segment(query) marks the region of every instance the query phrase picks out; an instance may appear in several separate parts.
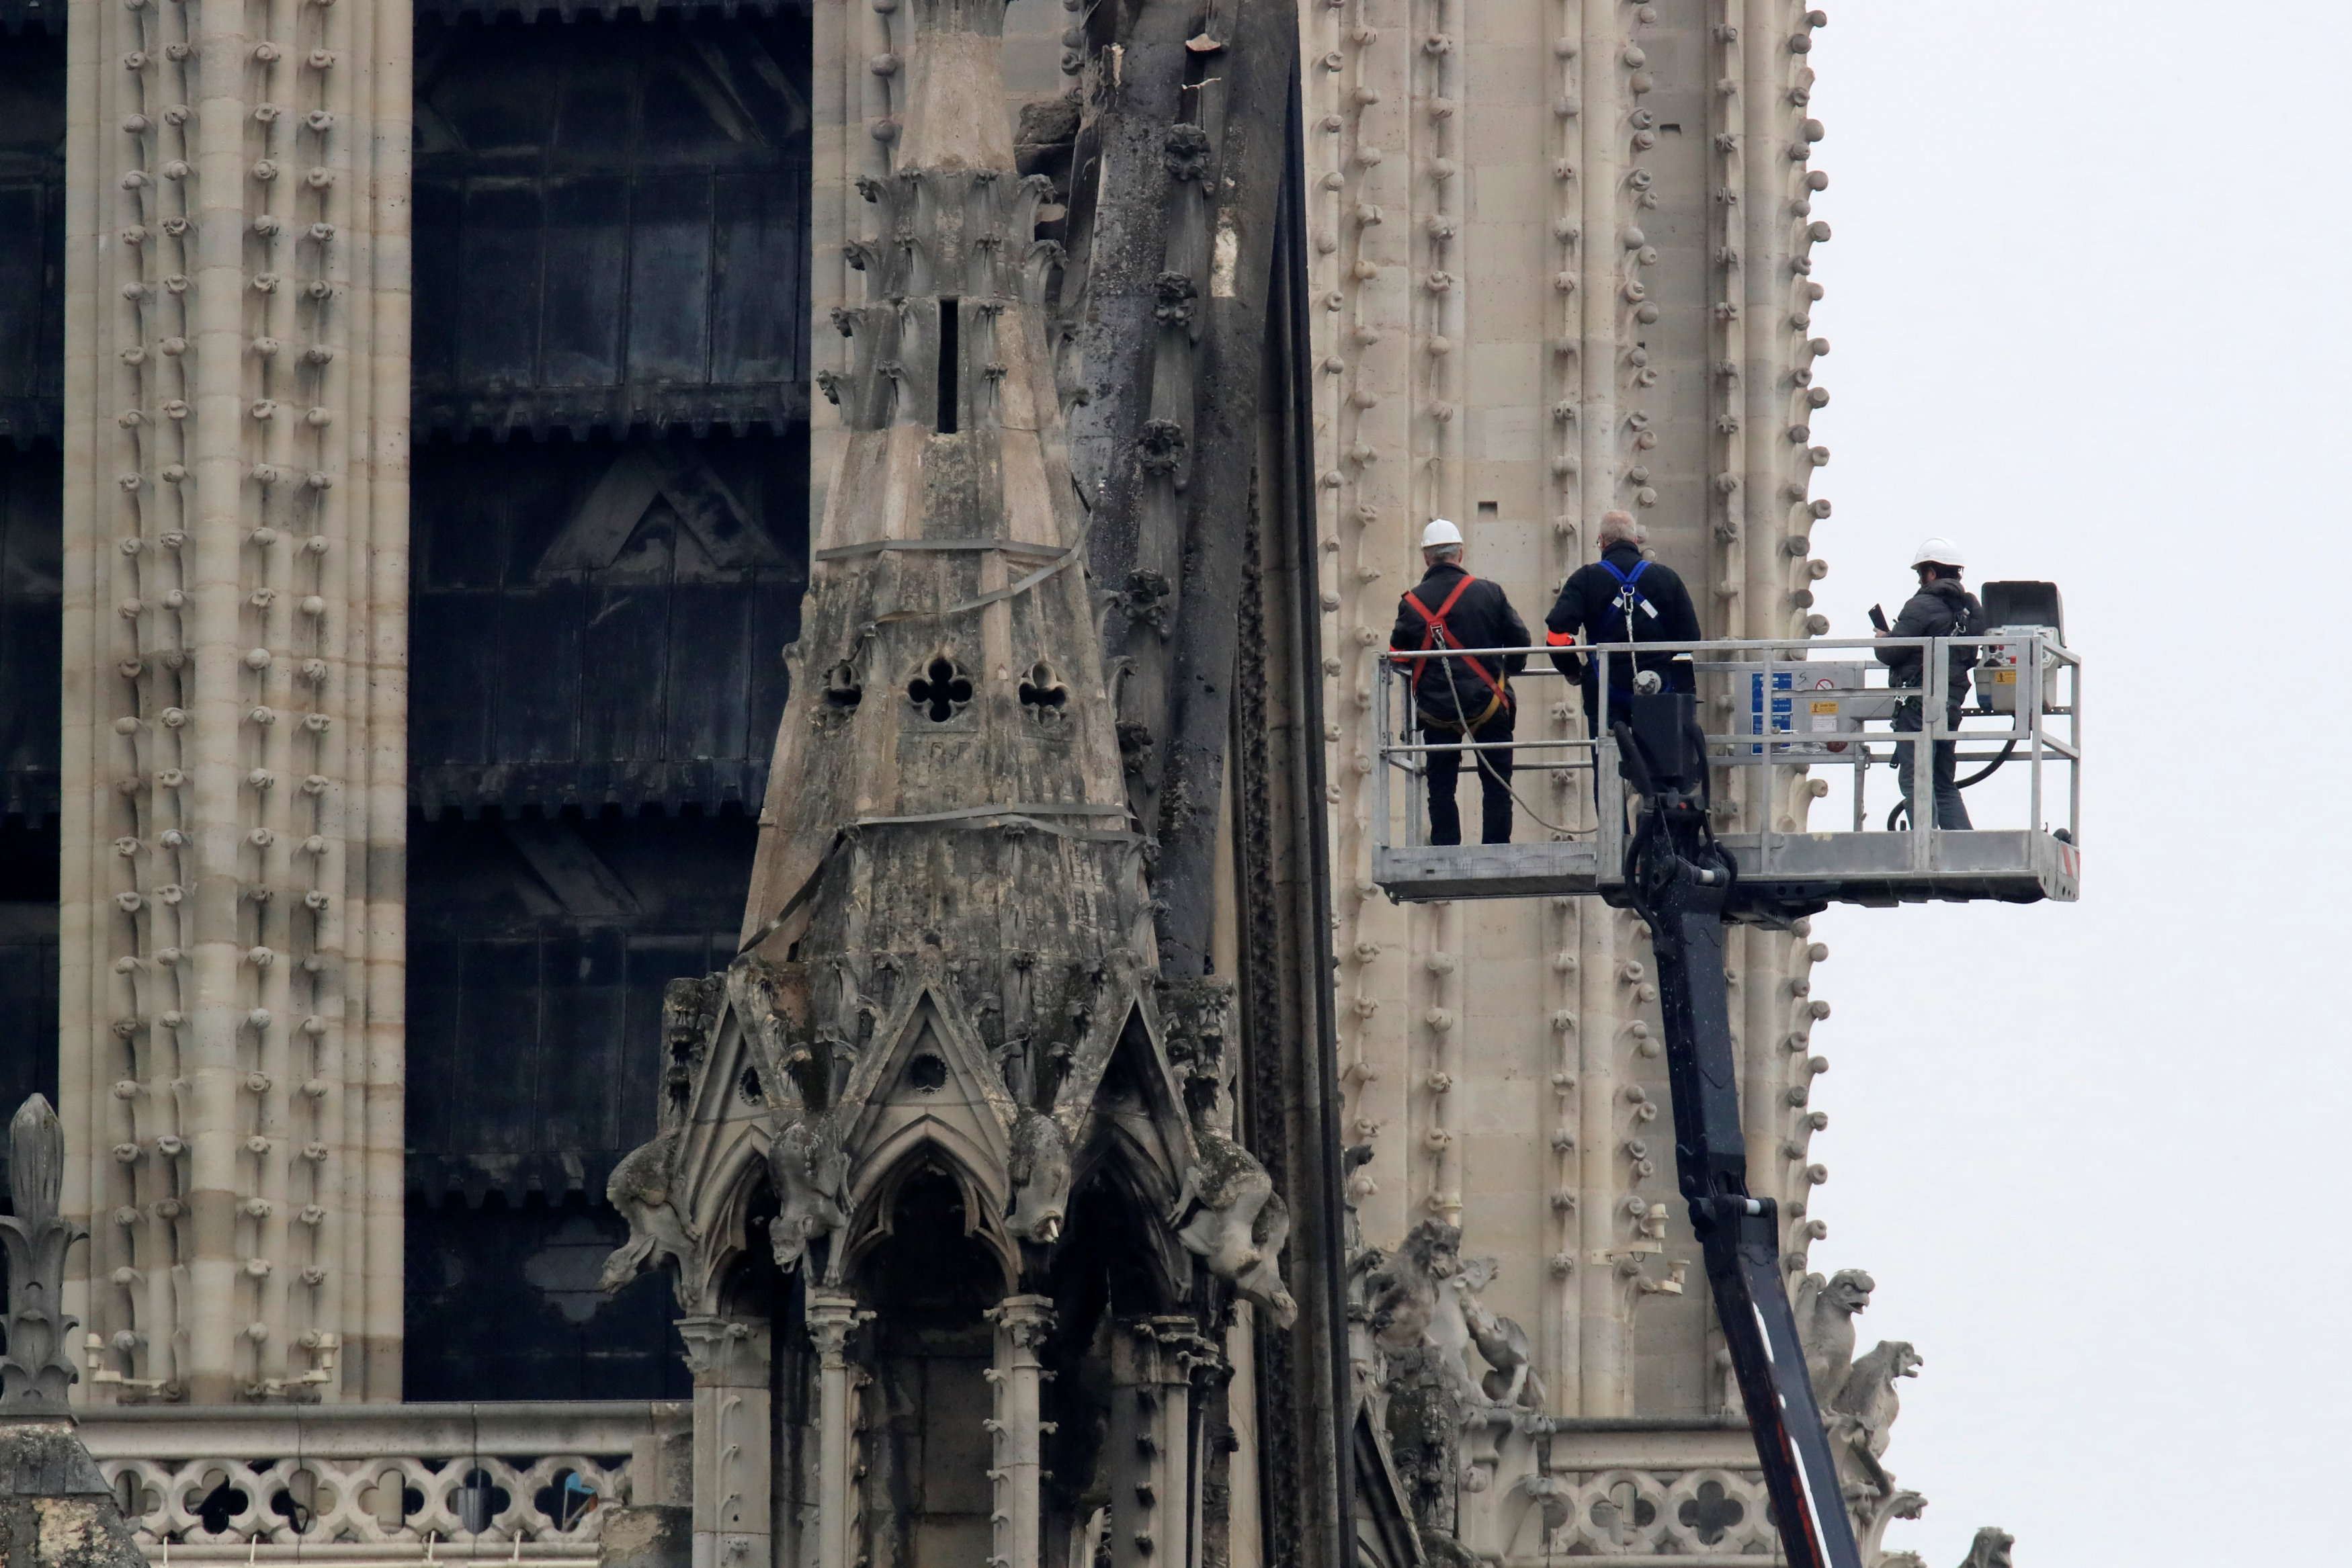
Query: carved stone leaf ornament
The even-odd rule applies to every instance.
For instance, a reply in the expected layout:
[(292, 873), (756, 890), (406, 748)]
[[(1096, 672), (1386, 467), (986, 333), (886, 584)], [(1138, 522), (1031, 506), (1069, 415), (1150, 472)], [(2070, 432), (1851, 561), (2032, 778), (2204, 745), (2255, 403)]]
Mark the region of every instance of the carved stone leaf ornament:
[(8, 1298), (5, 1321), (6, 1349), (0, 1356), (0, 1416), (65, 1415), (68, 1387), (79, 1378), (69, 1343), (79, 1321), (64, 1313), (61, 1303), (68, 1249), (89, 1234), (87, 1228), (61, 1218), (58, 1211), (65, 1156), (64, 1129), (49, 1103), (37, 1093), (26, 1100), (11, 1121), (9, 1177), (15, 1215), (0, 1218), (0, 1247), (5, 1247), (8, 1268)]

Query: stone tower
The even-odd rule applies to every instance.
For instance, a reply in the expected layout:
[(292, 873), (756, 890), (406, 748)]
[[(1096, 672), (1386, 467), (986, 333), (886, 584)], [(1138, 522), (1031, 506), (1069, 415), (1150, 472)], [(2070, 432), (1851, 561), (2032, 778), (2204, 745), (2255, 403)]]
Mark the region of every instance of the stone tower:
[[(1084, 564), (1087, 517), (1064, 455), (1045, 293), (1060, 246), (1033, 237), (1045, 180), (1015, 172), (998, 69), (999, 0), (916, 0), (906, 120), (895, 172), (860, 185), (880, 235), (851, 249), (867, 297), (834, 311), (851, 367), (823, 378), (845, 420), (765, 813), (744, 953), (725, 974), (672, 988), (662, 1134), (616, 1170), (611, 1193), (634, 1231), (606, 1274), (615, 1287), (653, 1260), (673, 1261), (697, 1382), (696, 1546), (764, 1561), (789, 1532), (817, 1568), (989, 1561), (1025, 1568), (1102, 1555), (1123, 1568), (1191, 1559), (1209, 1469), (1225, 1464), (1223, 1399), (1234, 1292), (1286, 1326), (1296, 1308), (1276, 1268), (1289, 1221), (1262, 1167), (1232, 1138), (1226, 982), (1163, 983)], [(786, 1467), (759, 1458), (772, 1383), (803, 1411)]]
[[(60, 1216), (88, 1228), (63, 1303), (93, 1333), (70, 1399), (135, 1531), (282, 1562), (338, 1538), (421, 1561), (457, 1536), (590, 1546), (618, 1500), (685, 1509), (706, 1564), (1075, 1561), (1099, 1547), (1125, 1567), (1442, 1556), (1748, 1555), (1769, 1534), (1671, 1182), (1653, 957), (1633, 916), (1572, 902), (1395, 907), (1374, 886), (1377, 662), (1424, 521), (1447, 515), (1533, 623), (1608, 507), (1638, 514), (1719, 637), (1815, 635), (1824, 411), (1812, 42), (1827, 19), (1798, 0), (748, 0), (734, 5), (488, 1), (1, 0), (0, 306), (0, 1084), (54, 1088), (66, 1140)], [(1780, 1199), (1791, 1263), (1824, 1231), (1819, 945), (1801, 930), (1732, 936), (1752, 1189)], [(1906, 1375), (1908, 1347), (1845, 1344), (1870, 1281), (1797, 1270), (1826, 1379)], [(1731, 821), (1801, 825), (1810, 783), (1792, 768), (1738, 779)], [(1583, 779), (1527, 769), (1523, 835), (1586, 825)], [(641, 1381), (519, 1389), (570, 1333)], [(1528, 682), (1521, 737), (1581, 735), (1574, 694)], [(437, 1402), (463, 1396), (507, 1436), (459, 1468)], [(1865, 1541), (1919, 1500), (1855, 1460)], [(693, 1464), (667, 1462), (680, 1392), (673, 1307), (693, 1364)], [(55, 1028), (55, 1080), (17, 1080), (15, 1044)]]

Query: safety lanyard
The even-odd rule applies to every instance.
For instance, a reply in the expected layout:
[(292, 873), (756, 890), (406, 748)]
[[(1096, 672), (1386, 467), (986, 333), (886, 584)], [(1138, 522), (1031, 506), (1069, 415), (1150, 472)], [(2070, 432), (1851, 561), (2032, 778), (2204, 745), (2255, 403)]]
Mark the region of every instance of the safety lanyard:
[[(1619, 591), (1611, 602), (1624, 622), (1624, 641), (1632, 643), (1640, 641), (1633, 612), (1636, 606), (1646, 602), (1640, 598), (1636, 585), (1651, 563), (1646, 559), (1641, 560), (1630, 573), (1622, 570), (1604, 557), (1596, 563), (1604, 569), (1619, 585)], [(1622, 689), (1613, 678), (1611, 683), (1612, 690), (1631, 690), (1630, 678)]]

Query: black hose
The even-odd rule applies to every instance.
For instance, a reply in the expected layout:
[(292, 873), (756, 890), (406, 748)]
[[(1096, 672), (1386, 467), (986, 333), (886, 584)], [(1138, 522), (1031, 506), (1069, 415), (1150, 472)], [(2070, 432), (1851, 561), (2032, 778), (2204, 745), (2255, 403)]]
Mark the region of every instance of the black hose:
[(1964, 779), (1956, 780), (1956, 788), (1965, 789), (1989, 778), (2011, 758), (2018, 743), (2013, 737), (2007, 741), (1999, 755), (1982, 769)]
[[(1964, 779), (1956, 780), (1956, 789), (1965, 789), (1983, 781), (2000, 769), (2012, 756), (2018, 743), (2015, 737), (2011, 737), (1995, 758), (1981, 769)], [(1885, 831), (1895, 831), (1896, 821), (1906, 815), (1909, 802), (1904, 800), (1896, 802), (1888, 814)]]

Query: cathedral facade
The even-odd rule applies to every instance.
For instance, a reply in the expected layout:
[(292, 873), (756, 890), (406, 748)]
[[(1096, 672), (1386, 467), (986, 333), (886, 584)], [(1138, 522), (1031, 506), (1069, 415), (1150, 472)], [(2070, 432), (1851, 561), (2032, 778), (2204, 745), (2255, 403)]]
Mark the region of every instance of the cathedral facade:
[[(772, 1), (689, 6), (409, 0), (0, 0), (0, 1090), (48, 1094), (63, 1116), (84, 1437), (152, 1552), (676, 1563), (1079, 1568), (1763, 1554), (1775, 1537), (1673, 1178), (1654, 961), (1635, 915), (1572, 899), (1396, 905), (1377, 887), (1379, 663), (1427, 519), (1449, 517), (1532, 623), (1618, 508), (1691, 586), (1709, 637), (1816, 636), (1820, 382), (1811, 11), (1790, 0)], [(1774, 1197), (1824, 1397), (1868, 1406), (1847, 1501), (1870, 1561), (1923, 1502), (1879, 1462), (1909, 1345), (1853, 1349), (1867, 1276), (1818, 1279), (1817, 944), (1802, 927), (1728, 935), (1753, 1192)], [(1737, 819), (1800, 827), (1812, 793), (1801, 769), (1738, 768)], [(1521, 772), (1523, 836), (1589, 823), (1585, 774)], [(1520, 736), (1584, 734), (1572, 685), (1528, 680)]]

